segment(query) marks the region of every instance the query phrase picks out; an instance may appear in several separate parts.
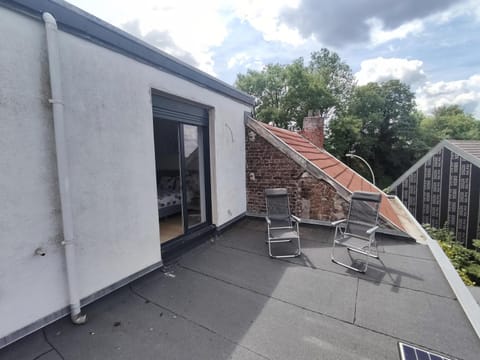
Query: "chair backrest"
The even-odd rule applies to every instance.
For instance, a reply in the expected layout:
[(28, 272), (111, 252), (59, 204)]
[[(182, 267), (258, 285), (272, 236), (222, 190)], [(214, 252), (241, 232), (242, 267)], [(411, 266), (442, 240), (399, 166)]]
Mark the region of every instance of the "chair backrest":
[(382, 198), (380, 193), (364, 192), (354, 192), (351, 198), (350, 207), (346, 225), (346, 232), (351, 234), (366, 237), (365, 231), (377, 225), (378, 221), (379, 208)]
[(265, 192), (266, 205), (267, 215), (272, 221), (272, 226), (290, 226), (291, 224), (290, 211), (288, 195), (287, 189), (283, 188), (275, 188), (273, 189), (266, 189)]

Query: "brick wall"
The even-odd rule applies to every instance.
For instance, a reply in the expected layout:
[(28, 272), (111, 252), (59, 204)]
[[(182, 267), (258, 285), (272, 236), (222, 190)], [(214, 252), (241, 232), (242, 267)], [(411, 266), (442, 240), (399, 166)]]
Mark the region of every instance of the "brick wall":
[(246, 158), (247, 196), (247, 209), (248, 213), (262, 214), (266, 213), (264, 190), (268, 188), (281, 187), (288, 189), (291, 209), (294, 214), (305, 219), (314, 219), (332, 221), (344, 218), (349, 204), (339, 196), (334, 188), (327, 183), (312, 176), (296, 163), (252, 130), (247, 127), (246, 132)]
[(324, 143), (324, 119), (319, 116), (309, 116), (304, 118), (303, 123), (303, 128), (299, 133), (306, 138), (312, 143), (318, 147), (323, 149)]

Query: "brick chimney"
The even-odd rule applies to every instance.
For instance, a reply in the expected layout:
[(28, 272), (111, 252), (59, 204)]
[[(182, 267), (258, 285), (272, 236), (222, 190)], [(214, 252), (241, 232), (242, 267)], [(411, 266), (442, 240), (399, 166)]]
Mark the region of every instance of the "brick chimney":
[(299, 133), (308, 140), (312, 143), (318, 147), (323, 149), (324, 143), (324, 119), (319, 115), (314, 115), (309, 111), (308, 116), (304, 118), (303, 123), (303, 129)]

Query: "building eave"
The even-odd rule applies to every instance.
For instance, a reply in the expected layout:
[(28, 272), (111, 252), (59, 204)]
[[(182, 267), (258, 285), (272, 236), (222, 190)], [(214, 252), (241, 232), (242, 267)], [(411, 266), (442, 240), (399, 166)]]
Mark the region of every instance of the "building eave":
[(177, 76), (195, 84), (213, 91), (249, 106), (253, 106), (256, 102), (253, 97), (214, 77), (185, 63), (114, 26), (72, 5), (60, 0), (0, 0), (0, 5), (12, 10), (32, 17), (40, 21), (43, 12), (50, 12), (55, 18), (60, 30), (96, 44), (173, 75)]

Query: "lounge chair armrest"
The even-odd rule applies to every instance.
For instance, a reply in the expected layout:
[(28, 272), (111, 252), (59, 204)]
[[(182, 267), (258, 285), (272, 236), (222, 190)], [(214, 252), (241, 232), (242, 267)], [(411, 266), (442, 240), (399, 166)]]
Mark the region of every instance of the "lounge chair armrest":
[(268, 225), (271, 225), (271, 221), (267, 215), (265, 218), (265, 219)]
[(371, 228), (366, 231), (366, 234), (370, 235), (375, 232), (376, 232), (376, 231), (379, 227), (380, 226), (375, 226)]
[(347, 221), (345, 220), (347, 219), (340, 219), (342, 220), (338, 220), (336, 221), (331, 223), (332, 226), (337, 226), (342, 223)]
[(301, 219), (294, 215), (291, 215), (292, 220), (298, 223), (302, 222), (301, 221)]

